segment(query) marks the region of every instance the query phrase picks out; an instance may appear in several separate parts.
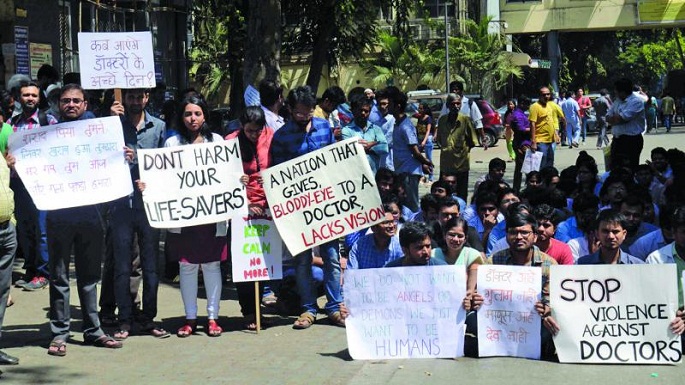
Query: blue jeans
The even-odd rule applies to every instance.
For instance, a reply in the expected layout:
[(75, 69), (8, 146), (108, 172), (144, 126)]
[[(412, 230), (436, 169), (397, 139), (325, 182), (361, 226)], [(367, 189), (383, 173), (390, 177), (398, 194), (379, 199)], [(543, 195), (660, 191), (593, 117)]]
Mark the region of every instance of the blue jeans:
[[(433, 137), (431, 134), (428, 138), (424, 147), (425, 156), (426, 156), (428, 160), (433, 161), (433, 152), (434, 146)], [(431, 171), (428, 175), (428, 179), (429, 181), (433, 181), (433, 174)]]
[(157, 270), (157, 253), (159, 241), (159, 232), (150, 226), (143, 209), (133, 209), (129, 207), (129, 198), (123, 198), (112, 204), (110, 227), (112, 240), (114, 269), (114, 292), (117, 305), (119, 310), (118, 314), (120, 323), (131, 325), (133, 318), (132, 310), (133, 306), (130, 284), (132, 268), (134, 234), (137, 234), (140, 254), (140, 263), (143, 275), (142, 313), (146, 321), (153, 321), (157, 314), (157, 296), (159, 281)]
[(672, 121), (672, 117), (674, 116), (665, 114), (663, 116), (663, 122), (665, 127), (668, 133), (671, 129)]
[(555, 143), (553, 142), (551, 143), (537, 143), (537, 151), (543, 153), (543, 157), (541, 162), (540, 169), (541, 170), (546, 167), (554, 167), (554, 148)]
[(422, 175), (418, 175), (403, 173), (399, 175), (402, 184), (405, 189), (406, 196), (406, 200), (404, 205), (409, 208), (413, 212), (418, 212), (420, 207), (419, 204), (419, 183)]
[[(319, 246), (321, 256), (324, 263), (323, 269), (324, 277), (324, 289), (327, 300), (324, 310), (328, 314), (338, 311), (342, 302), (342, 291), (340, 282), (341, 276), (341, 271), (338, 252), (338, 240), (334, 239)], [(316, 315), (318, 312), (316, 286), (312, 274), (312, 255), (311, 250), (307, 250), (295, 256), (296, 262), (296, 280), (301, 303), (302, 311), (311, 313)]]
[(586, 116), (585, 115), (582, 119), (582, 141), (585, 142), (587, 133), (588, 123), (588, 117)]

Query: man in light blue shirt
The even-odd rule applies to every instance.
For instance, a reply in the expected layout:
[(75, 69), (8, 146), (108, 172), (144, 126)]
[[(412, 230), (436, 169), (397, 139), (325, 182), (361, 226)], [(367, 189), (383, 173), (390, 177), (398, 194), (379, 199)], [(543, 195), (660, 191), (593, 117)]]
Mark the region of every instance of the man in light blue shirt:
[(394, 171), (393, 156), (393, 133), (395, 122), (395, 118), (389, 111), (389, 106), (390, 102), (388, 94), (384, 89), (376, 93), (377, 109), (377, 113), (374, 117), (373, 110), (371, 115), (368, 120), (381, 127), (381, 129), (385, 136), (388, 147), (388, 153), (384, 156), (382, 156), (380, 161), (381, 167), (384, 167)]
[(359, 142), (363, 146), (373, 173), (375, 174), (377, 170), (381, 167), (380, 159), (388, 153), (388, 148), (385, 136), (380, 127), (369, 121), (368, 118), (373, 104), (371, 100), (362, 95), (359, 95), (351, 100), (351, 107), (354, 118), (349, 124), (342, 129), (342, 139), (344, 140), (355, 137), (360, 139)]
[(573, 97), (574, 95), (572, 91), (567, 91), (565, 94), (565, 100), (560, 105), (566, 119), (566, 137), (568, 148), (573, 146), (577, 147), (580, 136), (580, 125), (581, 121), (580, 112), (580, 107), (577, 102)]
[(384, 205), (385, 215), (385, 221), (373, 226), (371, 234), (367, 234), (358, 239), (351, 248), (347, 265), (348, 269), (360, 269), (379, 268), (383, 267), (388, 263), (396, 259), (400, 258), (404, 255), (397, 234), (397, 225), (393, 217), (390, 205)]
[(612, 161), (621, 154), (629, 159), (633, 168), (637, 167), (644, 144), (644, 140), (642, 136), (646, 126), (644, 104), (643, 99), (633, 93), (633, 83), (630, 79), (624, 78), (615, 82), (616, 100), (611, 107), (607, 115), (607, 121), (612, 127), (613, 140), (611, 146), (611, 155)]

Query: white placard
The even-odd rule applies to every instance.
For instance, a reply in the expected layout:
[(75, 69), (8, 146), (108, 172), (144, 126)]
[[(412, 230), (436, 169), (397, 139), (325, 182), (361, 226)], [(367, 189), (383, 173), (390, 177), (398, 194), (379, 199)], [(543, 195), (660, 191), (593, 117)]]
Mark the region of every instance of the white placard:
[(10, 135), (8, 146), (10, 154), (16, 158), (15, 168), (31, 196), (37, 208), (41, 210), (51, 210), (96, 204), (110, 201), (131, 194), (133, 190), (129, 168), (124, 155), (124, 140), (120, 117), (107, 117), (67, 122), (16, 132)]
[(280, 234), (289, 250), (294, 255), (316, 246), (384, 221), (385, 215), (373, 175), (364, 151), (357, 138), (351, 138), (262, 171), (266, 196)]
[(153, 228), (174, 228), (226, 221), (236, 215), (247, 214), (247, 199), (244, 185), (240, 181), (243, 171), (239, 147), (237, 138), (232, 140), (152, 149), (138, 149), (138, 159), (141, 179), (146, 185), (143, 195), (143, 200), (147, 217)]
[(246, 216), (240, 215), (232, 217), (231, 224), (231, 246), (232, 276), (234, 282), (259, 281), (278, 279), (282, 279), (282, 241), (274, 222), (268, 210), (263, 215), (257, 216), (252, 215)]
[(481, 265), (478, 269), (478, 291), (484, 296), (484, 303), (477, 312), (478, 320), (478, 344), (480, 357), (495, 356), (509, 356), (540, 359), (541, 338), (540, 333), (541, 319), (535, 308), (535, 303), (540, 299), (541, 281), (541, 271), (540, 267), (498, 265)]
[(350, 314), (346, 321), (346, 329), (349, 352), (353, 359), (450, 358), (463, 356), (465, 310), (460, 306), (466, 293), (466, 278), (462, 266), (429, 266), (350, 270), (345, 271), (345, 302)]
[(142, 32), (86, 33), (78, 32), (79, 54), (79, 63), (83, 89), (104, 89), (121, 88), (125, 89), (138, 88), (152, 88), (156, 86), (152, 40), (150, 31)]
[(561, 329), (554, 340), (560, 362), (575, 363), (674, 364), (680, 362), (682, 356), (680, 336), (673, 334), (670, 329), (670, 323), (674, 318), (678, 307), (677, 276), (675, 264), (657, 264), (653, 265), (598, 265), (552, 266), (550, 285), (550, 300), (554, 316)]

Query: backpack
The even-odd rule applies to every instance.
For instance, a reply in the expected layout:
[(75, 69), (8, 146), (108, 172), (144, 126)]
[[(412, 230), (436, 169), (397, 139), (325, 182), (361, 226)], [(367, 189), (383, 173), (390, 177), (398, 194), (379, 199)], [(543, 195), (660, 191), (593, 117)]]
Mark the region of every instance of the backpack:
[[(40, 110), (38, 112), (39, 124), (41, 127), (49, 125), (47, 117), (47, 115), (44, 111)], [(17, 122), (18, 122), (22, 115), (23, 114), (19, 114), (12, 117), (9, 122), (11, 126), (15, 126)]]

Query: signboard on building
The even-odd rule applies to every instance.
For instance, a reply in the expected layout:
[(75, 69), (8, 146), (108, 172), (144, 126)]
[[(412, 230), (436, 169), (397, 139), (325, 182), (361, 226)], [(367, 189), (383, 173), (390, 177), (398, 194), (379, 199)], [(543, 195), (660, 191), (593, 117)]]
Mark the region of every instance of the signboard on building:
[(685, 0), (643, 0), (638, 2), (638, 16), (639, 24), (661, 24), (680, 23), (685, 22)]
[(29, 49), (30, 53), (30, 59), (31, 79), (37, 79), (37, 73), (40, 68), (43, 64), (53, 65), (52, 56), (52, 47), (50, 44), (30, 43)]
[(29, 31), (27, 26), (15, 26), (14, 30), (15, 50), (15, 58), (16, 66), (15, 73), (26, 75), (30, 75), (30, 63), (29, 40)]

